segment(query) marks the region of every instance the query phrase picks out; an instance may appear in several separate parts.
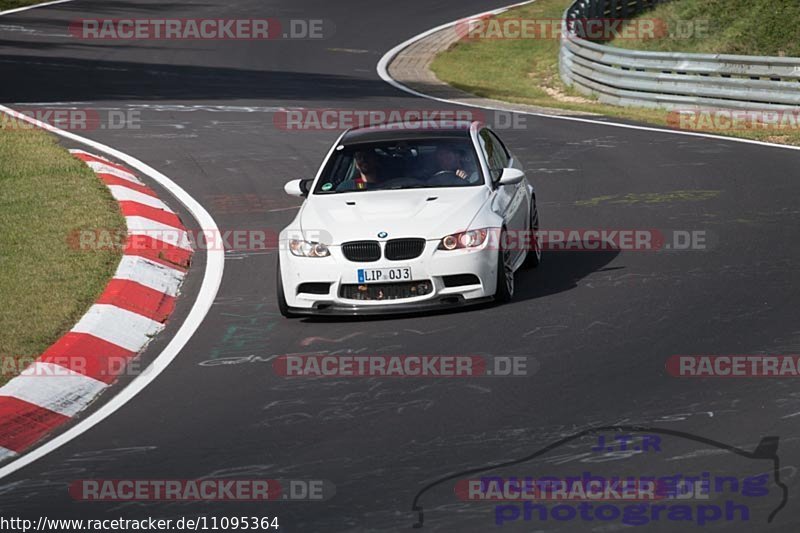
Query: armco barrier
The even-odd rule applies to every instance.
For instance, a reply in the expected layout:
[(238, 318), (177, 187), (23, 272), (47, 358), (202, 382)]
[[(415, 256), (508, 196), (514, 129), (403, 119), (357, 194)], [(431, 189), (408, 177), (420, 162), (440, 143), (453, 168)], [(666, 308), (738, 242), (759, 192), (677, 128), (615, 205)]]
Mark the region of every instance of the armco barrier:
[(705, 107), (751, 109), (796, 109), (800, 104), (800, 58), (664, 52), (650, 52), (630, 50), (604, 45), (581, 38), (576, 33), (576, 20), (601, 18), (608, 19), (628, 18), (654, 6), (664, 0), (576, 0), (564, 13), (565, 22), (560, 51), (560, 76), (565, 83), (583, 93), (596, 96), (599, 101), (615, 105), (672, 108)]

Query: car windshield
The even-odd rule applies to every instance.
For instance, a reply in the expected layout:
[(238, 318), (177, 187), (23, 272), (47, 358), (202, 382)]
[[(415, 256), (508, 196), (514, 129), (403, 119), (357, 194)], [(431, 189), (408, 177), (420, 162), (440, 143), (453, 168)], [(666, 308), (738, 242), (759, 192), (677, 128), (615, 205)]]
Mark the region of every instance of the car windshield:
[(332, 194), (346, 192), (419, 188), (476, 186), (482, 184), (483, 180), (473, 146), (468, 139), (428, 139), (409, 141), (397, 141), (339, 146), (325, 168), (314, 190), (314, 194)]

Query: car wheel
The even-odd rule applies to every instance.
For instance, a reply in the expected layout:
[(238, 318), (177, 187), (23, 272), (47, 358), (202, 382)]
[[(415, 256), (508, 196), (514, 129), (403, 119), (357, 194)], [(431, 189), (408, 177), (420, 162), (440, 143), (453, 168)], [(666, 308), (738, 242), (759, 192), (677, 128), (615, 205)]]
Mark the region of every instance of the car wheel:
[(281, 315), (287, 318), (294, 318), (298, 316), (290, 311), (286, 302), (284, 290), (282, 280), (280, 264), (280, 259), (278, 259), (277, 264), (277, 274), (276, 278), (277, 282), (277, 295), (278, 307)]
[(539, 228), (539, 216), (535, 201), (535, 197), (531, 198), (529, 230), (531, 230), (531, 245), (533, 249), (528, 251), (526, 258), (523, 264), (523, 268), (535, 268), (539, 266), (541, 262), (542, 252), (540, 244), (538, 240), (537, 235)]
[(510, 265), (510, 260), (511, 252), (504, 249), (503, 244), (506, 240), (506, 233), (503, 229), (500, 239), (501, 244), (498, 250), (497, 256), (498, 260), (497, 271), (497, 285), (494, 297), (495, 301), (499, 303), (509, 302), (513, 298), (514, 292), (514, 272)]

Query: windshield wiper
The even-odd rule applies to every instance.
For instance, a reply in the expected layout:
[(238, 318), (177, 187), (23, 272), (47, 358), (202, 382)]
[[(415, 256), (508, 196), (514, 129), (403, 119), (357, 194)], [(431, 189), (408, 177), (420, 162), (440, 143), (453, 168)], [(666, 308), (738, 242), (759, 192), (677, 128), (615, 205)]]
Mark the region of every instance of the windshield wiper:
[(383, 189), (385, 190), (394, 190), (411, 189), (426, 188), (429, 186), (426, 184), (421, 184), (419, 185), (402, 186), (402, 185), (393, 186)]

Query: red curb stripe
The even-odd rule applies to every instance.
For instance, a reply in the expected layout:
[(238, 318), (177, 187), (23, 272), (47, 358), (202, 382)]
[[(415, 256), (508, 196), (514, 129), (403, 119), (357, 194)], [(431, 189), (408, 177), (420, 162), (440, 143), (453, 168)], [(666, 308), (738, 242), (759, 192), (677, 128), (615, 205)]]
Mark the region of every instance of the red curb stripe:
[(98, 177), (108, 186), (114, 185), (123, 186), (136, 191), (153, 197), (158, 198), (157, 194), (153, 190), (146, 186), (137, 184), (110, 174), (102, 173), (97, 173)]
[(68, 332), (45, 351), (38, 361), (56, 364), (80, 374), (111, 384), (123, 369), (125, 362), (137, 354), (122, 347), (86, 333)]
[(58, 426), (68, 421), (69, 417), (49, 410), (23, 400), (8, 396), (0, 396), (0, 446), (18, 453), (36, 442), (46, 434)]
[(140, 235), (129, 235), (124, 250), (124, 254), (129, 255), (141, 256), (167, 266), (185, 271), (189, 267), (192, 251), (181, 248), (153, 238), (147, 235)]
[(165, 322), (174, 309), (174, 297), (148, 287), (134, 281), (122, 279), (112, 279), (96, 303), (113, 305), (134, 312), (161, 323)]
[(124, 216), (137, 216), (149, 219), (183, 230), (185, 229), (178, 216), (174, 213), (168, 212), (157, 208), (132, 201), (120, 201), (119, 203)]
[(130, 174), (135, 175), (131, 170), (123, 166), (116, 163), (111, 162), (102, 158), (88, 154), (76, 153), (71, 154), (77, 158), (85, 162), (95, 162), (104, 164)]

